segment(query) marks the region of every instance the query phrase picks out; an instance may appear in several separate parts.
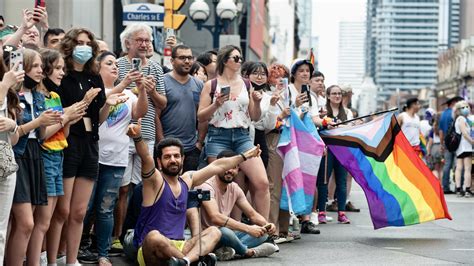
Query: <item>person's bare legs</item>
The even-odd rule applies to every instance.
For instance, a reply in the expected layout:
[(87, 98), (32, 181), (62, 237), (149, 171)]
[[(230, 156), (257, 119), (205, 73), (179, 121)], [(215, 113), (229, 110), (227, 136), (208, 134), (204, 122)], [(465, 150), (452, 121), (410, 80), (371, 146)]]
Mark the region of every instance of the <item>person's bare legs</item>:
[(56, 206), (51, 220), (49, 229), (46, 235), (47, 251), (48, 263), (56, 263), (57, 256), (61, 241), (65, 241), (62, 232), (65, 224), (69, 216), (70, 208), (70, 204), (74, 183), (74, 178), (63, 178), (63, 185), (64, 195), (58, 198)]
[(463, 167), (463, 159), (456, 158), (455, 178), (455, 182), (456, 190), (459, 189), (457, 188), (462, 189), (461, 178), (461, 174)]
[(467, 157), (462, 159), (463, 160), (464, 170), (464, 188), (471, 188), (472, 178), (471, 180), (471, 175), (472, 161), (471, 157)]
[(71, 198), (70, 211), (68, 222), (66, 256), (66, 264), (72, 264), (76, 263), (83, 227), (83, 222), (87, 209), (88, 204), (91, 197), (92, 192), (94, 184), (94, 180), (89, 178), (81, 177), (77, 177), (74, 182), (74, 186)]
[(37, 265), (40, 260), (41, 251), (44, 241), (45, 235), (49, 228), (52, 215), (57, 201), (57, 197), (48, 197), (48, 205), (44, 206), (36, 206), (34, 214), (34, 218), (35, 224), (28, 246), (27, 253), (27, 264), (32, 266)]
[(202, 232), (201, 241), (201, 246), (200, 248), (199, 238), (198, 236), (194, 237), (186, 242), (183, 251), (183, 255), (187, 257), (192, 262), (198, 261), (200, 253), (203, 256), (208, 254), (213, 251), (215, 247), (219, 241), (221, 237), (221, 233), (217, 227), (211, 226), (206, 229)]
[(265, 168), (263, 162), (260, 157), (255, 157), (242, 162), (239, 166), (243, 173), (248, 177), (249, 181), (249, 190), (251, 194), (252, 198), (252, 202), (254, 203), (256, 211), (260, 214), (267, 220), (268, 220), (270, 209), (270, 200), (269, 183)]
[(13, 203), (11, 212), (13, 217), (12, 224), (12, 230), (9, 237), (6, 260), (6, 265), (17, 266), (22, 266), (26, 253), (28, 245), (34, 226), (33, 211), (31, 203)]

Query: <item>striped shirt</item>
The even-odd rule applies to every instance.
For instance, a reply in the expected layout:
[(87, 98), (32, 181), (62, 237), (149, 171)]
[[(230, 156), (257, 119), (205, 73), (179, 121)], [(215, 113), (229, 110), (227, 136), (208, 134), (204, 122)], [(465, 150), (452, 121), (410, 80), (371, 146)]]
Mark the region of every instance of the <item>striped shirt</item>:
[[(155, 126), (155, 117), (156, 113), (154, 105), (150, 97), (148, 95), (148, 110), (146, 114), (142, 119), (142, 135), (143, 139), (151, 141), (155, 140), (156, 131)], [(148, 59), (148, 63), (146, 66), (142, 66), (141, 71), (144, 76), (151, 75), (155, 77), (156, 84), (156, 88), (157, 92), (163, 95), (166, 95), (164, 87), (163, 72), (162, 67), (156, 62)], [(127, 56), (123, 56), (117, 60), (119, 71), (119, 77), (117, 83), (124, 79), (127, 74), (132, 68), (131, 62), (128, 60)], [(136, 85), (133, 81), (128, 88), (138, 95)]]
[[(52, 152), (57, 152), (61, 151), (68, 146), (64, 133), (62, 128), (52, 136), (43, 142), (41, 145), (45, 150)], [(63, 108), (61, 102), (60, 96), (51, 90), (49, 98), (45, 96), (45, 109), (49, 109), (63, 113)]]

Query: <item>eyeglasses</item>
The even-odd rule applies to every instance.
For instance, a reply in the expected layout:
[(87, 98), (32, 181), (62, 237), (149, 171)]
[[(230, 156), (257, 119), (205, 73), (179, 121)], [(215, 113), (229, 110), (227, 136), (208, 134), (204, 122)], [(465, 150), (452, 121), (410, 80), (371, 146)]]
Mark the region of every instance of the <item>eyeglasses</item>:
[(185, 60), (192, 61), (194, 60), (194, 57), (192, 56), (177, 56), (176, 58), (182, 61), (187, 61)]
[(330, 95), (335, 96), (342, 96), (342, 93), (338, 92), (340, 93), (330, 93)]
[(141, 45), (141, 44), (145, 44), (147, 45), (151, 43), (151, 40), (147, 39), (135, 39), (135, 41), (134, 39), (135, 43)]
[(244, 61), (243, 57), (237, 55), (232, 57), (231, 57), (234, 61), (236, 63), (242, 62)]
[(258, 77), (266, 77), (267, 76), (266, 73), (262, 72), (254, 72), (250, 74)]

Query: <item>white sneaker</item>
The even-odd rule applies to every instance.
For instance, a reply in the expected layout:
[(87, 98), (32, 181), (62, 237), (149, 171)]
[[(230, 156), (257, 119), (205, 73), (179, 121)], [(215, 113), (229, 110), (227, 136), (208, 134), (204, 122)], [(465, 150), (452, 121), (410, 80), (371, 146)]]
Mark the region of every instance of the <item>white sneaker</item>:
[(251, 257), (255, 258), (262, 257), (267, 257), (271, 255), (277, 251), (277, 247), (273, 244), (269, 243), (264, 243), (254, 248), (252, 248), (254, 251), (255, 252), (253, 256)]
[(318, 225), (319, 223), (318, 217), (318, 213), (314, 212), (312, 212), (310, 216), (310, 220), (314, 225)]
[(234, 249), (230, 247), (221, 247), (214, 252), (217, 257), (219, 261), (225, 261), (232, 260), (234, 257), (236, 253)]
[(327, 222), (332, 222), (333, 220), (333, 218), (329, 216), (326, 215), (326, 218)]
[(44, 252), (41, 252), (40, 259), (40, 266), (47, 266), (48, 264), (47, 256), (47, 252), (46, 251), (42, 251)]
[(66, 264), (66, 257), (65, 255), (61, 255), (58, 257), (57, 258), (56, 262), (58, 266), (65, 266)]

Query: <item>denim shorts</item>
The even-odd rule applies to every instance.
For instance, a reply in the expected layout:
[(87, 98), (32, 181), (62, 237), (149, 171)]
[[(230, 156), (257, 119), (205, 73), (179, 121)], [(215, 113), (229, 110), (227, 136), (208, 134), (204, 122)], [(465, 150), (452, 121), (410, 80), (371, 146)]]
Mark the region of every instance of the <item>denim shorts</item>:
[(221, 152), (225, 150), (230, 150), (235, 152), (239, 154), (248, 151), (254, 147), (253, 143), (250, 137), (248, 129), (242, 128), (235, 128), (231, 129), (223, 128), (217, 128), (213, 126), (209, 126), (208, 131), (206, 147), (207, 157), (216, 157)]
[(44, 170), (46, 182), (47, 195), (50, 197), (56, 196), (60, 196), (64, 195), (63, 186), (63, 152), (51, 152), (43, 151), (42, 155), (44, 163)]

